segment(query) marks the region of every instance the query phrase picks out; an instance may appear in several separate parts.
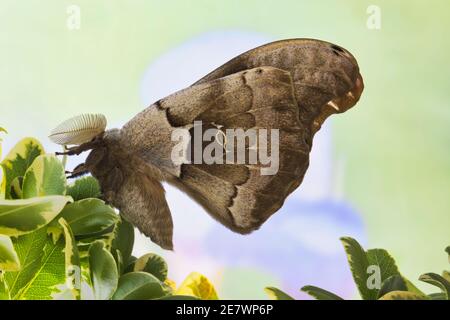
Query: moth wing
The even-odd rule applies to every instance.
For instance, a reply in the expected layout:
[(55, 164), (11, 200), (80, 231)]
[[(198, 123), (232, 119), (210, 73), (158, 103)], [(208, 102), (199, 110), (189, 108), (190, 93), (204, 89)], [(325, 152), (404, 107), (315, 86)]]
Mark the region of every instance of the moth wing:
[(289, 71), (293, 79), (295, 96), (299, 104), (299, 113), (301, 122), (314, 133), (318, 130), (325, 119), (332, 114), (344, 112), (356, 104), (360, 97), (364, 88), (363, 80), (356, 60), (350, 52), (340, 46), (324, 41), (312, 39), (287, 39), (266, 44), (248, 51), (234, 58), (199, 80), (196, 84), (203, 83), (245, 70), (263, 66), (270, 66)]
[(116, 207), (120, 209), (121, 214), (154, 242), (164, 249), (171, 250), (173, 249), (172, 237), (173, 233), (173, 224), (170, 210), (165, 199), (165, 192), (160, 182), (142, 172), (134, 172), (128, 171), (123, 178), (122, 186), (118, 190), (114, 197), (113, 202)]
[[(166, 174), (165, 179), (187, 193), (205, 208), (210, 215), (232, 230), (241, 233), (247, 233), (258, 228), (267, 218), (281, 207), (287, 195), (299, 185), (307, 168), (309, 159), (308, 130), (304, 130), (299, 120), (299, 109), (293, 90), (292, 78), (290, 72), (270, 67), (262, 67), (235, 74), (187, 88), (159, 101), (124, 126), (122, 136), (130, 142), (130, 149), (142, 159), (158, 168)], [(242, 164), (183, 164), (176, 166), (169, 162), (172, 145), (168, 132), (178, 128), (191, 128), (195, 120), (201, 120), (205, 126), (212, 124), (221, 126), (222, 130), (240, 128), (245, 130), (254, 128), (279, 129), (279, 152), (278, 171), (273, 175), (261, 175), (261, 164), (246, 165)]]
[[(124, 139), (129, 145), (129, 150), (148, 163), (161, 170), (164, 179), (182, 189), (203, 206), (215, 219), (236, 232), (247, 233), (258, 228), (269, 217), (281, 207), (286, 197), (300, 185), (308, 165), (313, 135), (329, 115), (346, 111), (358, 101), (364, 87), (357, 62), (349, 52), (342, 48), (323, 41), (304, 39), (295, 39), (275, 42), (249, 51), (231, 60), (191, 86), (157, 102), (133, 118), (122, 130)], [(173, 130), (179, 128), (191, 129), (195, 120), (231, 128), (274, 128), (280, 130), (279, 171), (274, 175), (261, 176), (259, 166), (222, 164), (203, 165), (191, 164), (176, 165), (171, 160), (171, 150), (178, 144), (170, 139)]]

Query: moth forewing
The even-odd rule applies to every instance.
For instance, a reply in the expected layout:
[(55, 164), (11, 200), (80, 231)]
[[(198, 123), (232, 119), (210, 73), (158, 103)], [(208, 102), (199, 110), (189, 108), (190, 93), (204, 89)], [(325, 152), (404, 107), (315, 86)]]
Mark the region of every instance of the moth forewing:
[(105, 131), (107, 123), (106, 117), (101, 114), (81, 114), (83, 115), (76, 116), (65, 121), (52, 130), (49, 136), (50, 140), (59, 145), (79, 145), (88, 142), (101, 133)]

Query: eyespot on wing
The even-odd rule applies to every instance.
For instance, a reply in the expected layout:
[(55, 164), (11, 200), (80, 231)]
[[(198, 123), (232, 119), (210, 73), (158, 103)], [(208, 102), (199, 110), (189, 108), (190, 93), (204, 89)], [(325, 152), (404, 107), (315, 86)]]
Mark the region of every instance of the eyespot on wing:
[(76, 116), (65, 121), (52, 130), (48, 138), (53, 142), (60, 145), (80, 145), (91, 140), (99, 134), (105, 131), (107, 123), (106, 117), (102, 114), (81, 114), (83, 115)]

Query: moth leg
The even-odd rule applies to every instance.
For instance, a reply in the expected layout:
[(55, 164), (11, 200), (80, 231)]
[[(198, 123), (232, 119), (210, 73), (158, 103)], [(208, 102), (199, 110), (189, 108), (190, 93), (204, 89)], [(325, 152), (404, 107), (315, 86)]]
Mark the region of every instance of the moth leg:
[(71, 175), (67, 176), (68, 179), (79, 177), (88, 173), (89, 173), (89, 171), (85, 163), (81, 163), (74, 168), (73, 171), (67, 171), (64, 173), (69, 174)]
[(98, 147), (102, 141), (100, 137), (95, 137), (95, 138), (88, 142), (81, 144), (81, 145), (68, 148), (66, 148), (66, 151), (62, 152), (57, 152), (54, 154), (59, 155), (78, 155), (84, 152)]

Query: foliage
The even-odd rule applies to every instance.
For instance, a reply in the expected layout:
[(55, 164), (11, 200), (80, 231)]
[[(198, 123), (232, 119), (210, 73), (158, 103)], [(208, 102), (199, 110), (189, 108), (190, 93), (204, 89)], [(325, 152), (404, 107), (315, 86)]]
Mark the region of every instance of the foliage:
[[(354, 281), (362, 299), (367, 300), (450, 300), (450, 279), (448, 271), (444, 271), (442, 275), (431, 273), (427, 273), (420, 276), (419, 280), (426, 282), (440, 289), (440, 292), (427, 295), (419, 290), (407, 279), (399, 272), (395, 261), (385, 249), (372, 249), (365, 251), (355, 239), (348, 237), (341, 238)], [(333, 293), (318, 287), (312, 286), (305, 286), (300, 289), (318, 300), (342, 300), (342, 298)], [(265, 289), (271, 299), (278, 300), (289, 300), (293, 298), (277, 288), (267, 287)], [(446, 247), (446, 251), (448, 254), (450, 263), (450, 247)]]
[(137, 259), (132, 256), (134, 241), (134, 227), (119, 215), (118, 210), (108, 205), (101, 198), (100, 187), (97, 180), (90, 176), (77, 179), (74, 183), (68, 185), (63, 164), (55, 155), (46, 154), (41, 144), (33, 138), (25, 138), (14, 147), (0, 164), (3, 172), (0, 199), (0, 299), (52, 299), (56, 298), (73, 299), (112, 299), (116, 300), (137, 299), (217, 299), (216, 291), (207, 278), (197, 273), (191, 274), (177, 290), (173, 282), (167, 278), (168, 266), (162, 257), (152, 253), (147, 254)]

